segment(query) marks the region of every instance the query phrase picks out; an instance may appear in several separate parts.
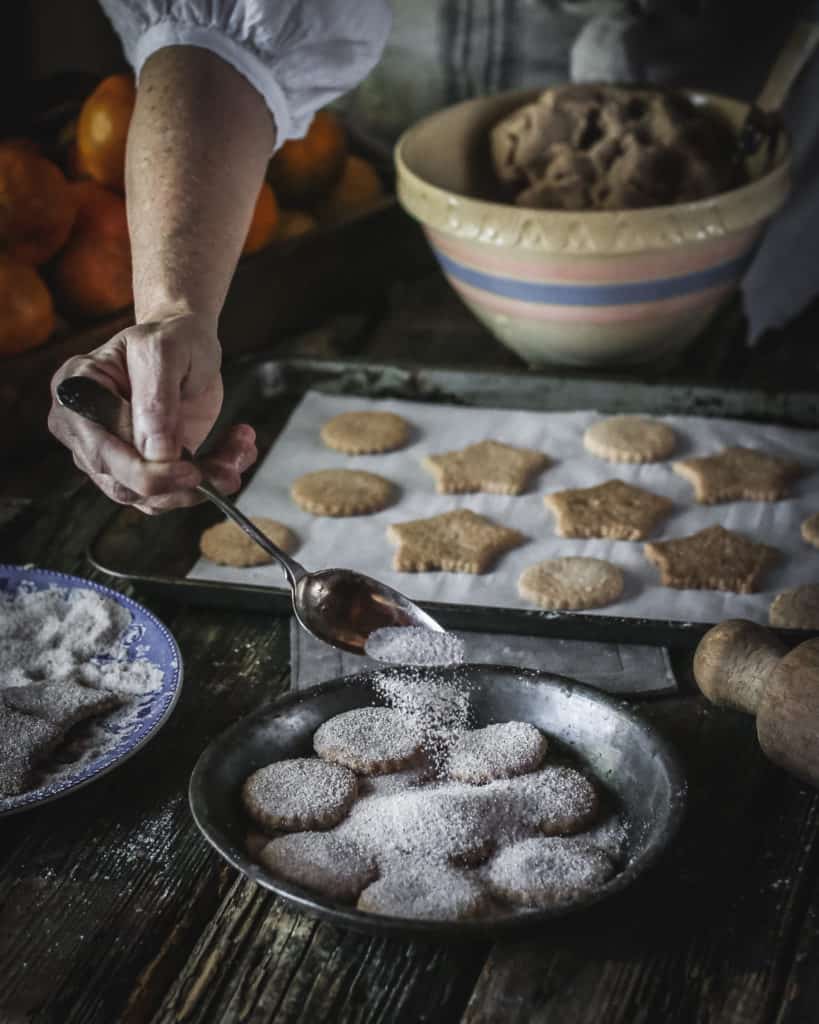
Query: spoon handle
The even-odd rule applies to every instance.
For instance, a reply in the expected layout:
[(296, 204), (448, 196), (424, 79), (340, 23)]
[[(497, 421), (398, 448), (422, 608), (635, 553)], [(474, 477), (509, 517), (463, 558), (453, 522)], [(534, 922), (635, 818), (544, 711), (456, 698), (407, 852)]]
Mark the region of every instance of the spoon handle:
[[(133, 439), (130, 404), (92, 378), (75, 376), (64, 379), (57, 387), (57, 397), (60, 404), (88, 420), (96, 423), (128, 444), (133, 444)], [(256, 543), (276, 560), (285, 573), (292, 588), (307, 571), (276, 545), (243, 514), (228, 497), (222, 494), (204, 477), (196, 490), (220, 509), (225, 516), (233, 521)], [(192, 453), (183, 447), (181, 457), (199, 467)]]
[(756, 101), (756, 107), (768, 113), (780, 110), (794, 82), (813, 54), (819, 41), (819, 13), (814, 12), (810, 20), (804, 19), (799, 21), (787, 39), (774, 64)]

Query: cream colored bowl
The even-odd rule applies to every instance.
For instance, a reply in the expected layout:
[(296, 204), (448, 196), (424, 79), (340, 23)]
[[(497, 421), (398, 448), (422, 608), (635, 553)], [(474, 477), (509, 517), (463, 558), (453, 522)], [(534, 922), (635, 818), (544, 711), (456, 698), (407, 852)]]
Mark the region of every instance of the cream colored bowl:
[[(482, 199), (490, 179), (488, 131), (497, 120), (538, 94), (532, 90), (470, 100), (428, 116), (404, 133), (395, 148), (399, 202), (421, 223), (447, 279), (466, 304), (495, 336), (531, 364), (622, 365), (653, 361), (680, 350), (699, 335), (717, 311), (736, 290), (767, 221), (783, 203), (789, 188), (790, 153), (786, 139), (781, 139), (774, 168), (763, 175), (752, 165), (750, 184), (704, 200), (636, 210), (575, 212), (531, 209)], [(742, 123), (748, 105), (719, 96), (688, 91), (692, 101), (719, 109), (737, 126)]]

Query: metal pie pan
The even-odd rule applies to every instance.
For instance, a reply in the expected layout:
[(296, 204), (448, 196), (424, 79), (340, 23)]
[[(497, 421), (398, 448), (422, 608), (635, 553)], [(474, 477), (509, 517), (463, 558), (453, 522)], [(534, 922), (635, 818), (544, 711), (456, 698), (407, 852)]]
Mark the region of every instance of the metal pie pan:
[(249, 774), (275, 760), (312, 755), (312, 734), (325, 720), (353, 708), (381, 703), (364, 672), (285, 696), (237, 722), (209, 745), (197, 762), (190, 781), (189, 796), (193, 816), (202, 833), (223, 858), (249, 878), (287, 900), (299, 910), (351, 929), (440, 940), (486, 939), (489, 934), (512, 933), (581, 910), (629, 887), (657, 858), (673, 839), (683, 815), (686, 785), (676, 757), (654, 729), (619, 701), (565, 677), (502, 666), (474, 665), (451, 670), (428, 670), (439, 681), (467, 678), (476, 726), (514, 720), (531, 722), (543, 730), (579, 766), (593, 775), (629, 821), (629, 850), (625, 866), (610, 882), (582, 898), (546, 909), (528, 910), (469, 921), (431, 921), (376, 915), (318, 897), (314, 893), (274, 877), (248, 856), (244, 840), (252, 827), (241, 806), (239, 789)]

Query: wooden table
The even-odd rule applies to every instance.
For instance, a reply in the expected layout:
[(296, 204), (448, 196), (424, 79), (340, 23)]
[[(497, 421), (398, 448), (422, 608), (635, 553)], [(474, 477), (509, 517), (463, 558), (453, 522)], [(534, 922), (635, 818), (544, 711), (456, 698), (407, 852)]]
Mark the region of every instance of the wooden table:
[[(640, 710), (678, 747), (690, 776), (690, 809), (681, 836), (663, 863), (630, 891), (591, 912), (557, 923), (515, 943), (447, 947), (382, 939), (340, 930), (293, 912), (285, 903), (238, 876), (204, 843), (187, 810), (187, 782), (198, 753), (226, 726), (289, 687), (287, 622), (244, 613), (188, 608), (146, 600), (178, 638), (185, 664), (185, 682), (178, 708), (157, 738), (120, 769), (64, 800), (0, 821), (0, 1024), (211, 1024), (215, 1022), (426, 1022), (582, 1024), (689, 1022), (751, 1024), (819, 1021), (819, 799), (761, 758), (749, 718), (708, 707), (693, 695), (644, 702)], [(86, 545), (116, 510), (78, 476), (65, 454), (54, 449), (2, 473), (0, 496), (31, 498), (32, 506), (0, 529), (0, 559), (93, 576), (83, 558)], [(378, 357), (384, 358), (385, 331), (374, 330), (369, 340)]]

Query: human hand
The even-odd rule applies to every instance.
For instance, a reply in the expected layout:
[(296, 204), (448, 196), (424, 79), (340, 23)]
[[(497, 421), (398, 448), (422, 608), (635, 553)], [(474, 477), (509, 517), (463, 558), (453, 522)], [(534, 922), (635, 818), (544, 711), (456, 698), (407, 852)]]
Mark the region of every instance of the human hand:
[[(197, 468), (179, 457), (183, 446), (195, 453), (213, 426), (222, 404), (221, 353), (215, 322), (189, 313), (146, 322), (125, 329), (93, 352), (68, 360), (52, 379), (52, 406), (48, 422), (50, 430), (72, 453), (75, 463), (112, 501), (135, 506), (149, 515), (194, 504), (202, 500), (194, 489), (203, 476)], [(77, 375), (91, 377), (132, 404), (133, 445), (62, 407), (56, 399), (56, 387), (64, 378)], [(210, 454), (198, 462), (210, 481), (225, 494), (239, 490), (242, 473), (256, 460), (255, 433), (247, 424), (233, 426)]]

